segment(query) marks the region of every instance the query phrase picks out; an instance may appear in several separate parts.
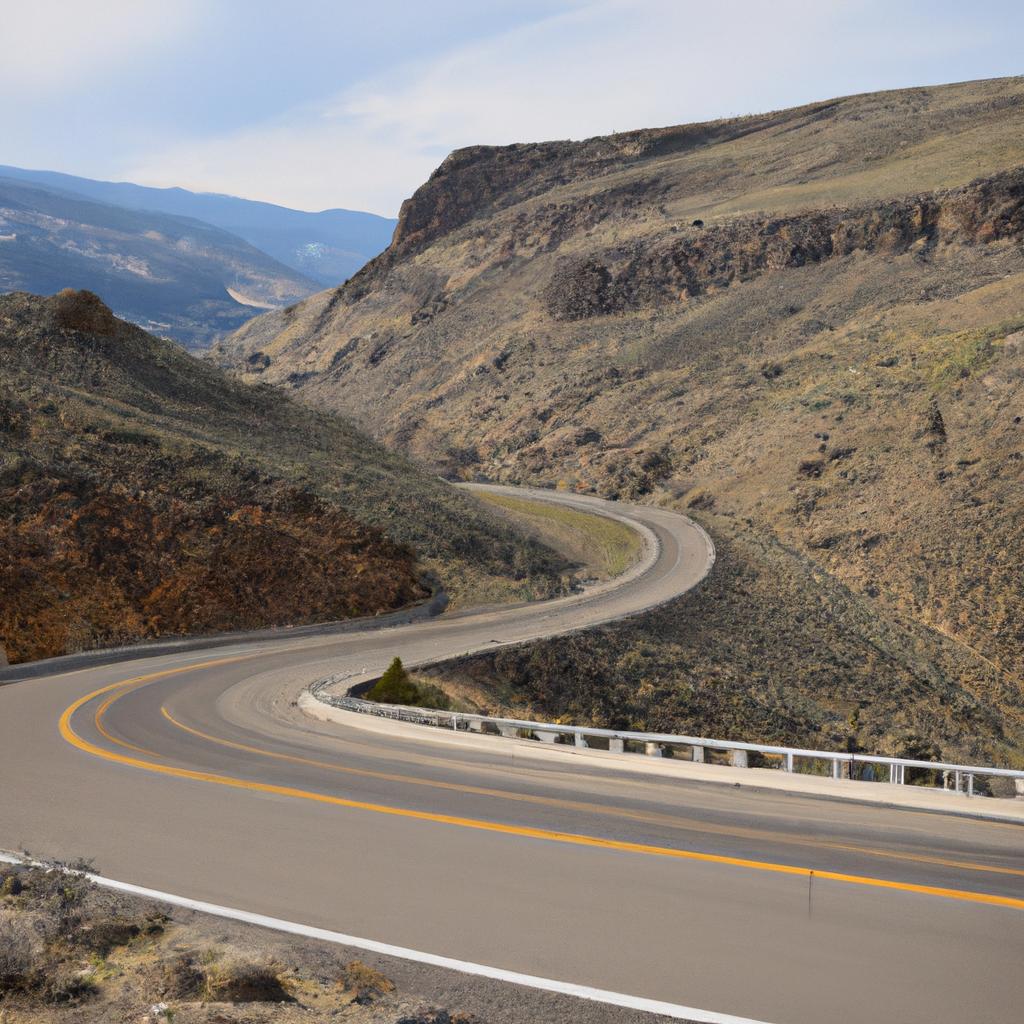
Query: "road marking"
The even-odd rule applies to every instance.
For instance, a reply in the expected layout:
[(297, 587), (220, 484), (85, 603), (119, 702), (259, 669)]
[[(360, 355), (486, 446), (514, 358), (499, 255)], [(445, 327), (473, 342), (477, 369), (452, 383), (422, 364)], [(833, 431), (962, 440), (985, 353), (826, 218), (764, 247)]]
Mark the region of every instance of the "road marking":
[[(538, 805), (625, 818), (629, 820), (661, 825), (685, 831), (694, 831), (744, 838), (763, 839), (820, 849), (828, 849), (978, 872), (1003, 874), (1024, 877), (1024, 869), (965, 862), (921, 854), (912, 854), (802, 837), (751, 828), (720, 826), (705, 822), (676, 817), (669, 814), (639, 811), (601, 804), (525, 794), (467, 784), (452, 783), (393, 773), (365, 769), (272, 751), (210, 735), (178, 721), (165, 706), (161, 706), (161, 715), (176, 728), (211, 743), (252, 754), (347, 774)], [(100, 711), (105, 710), (123, 694), (116, 694), (107, 700)]]
[[(87, 873), (80, 873), (98, 886), (178, 906), (195, 911), (318, 940), (520, 986), (701, 1024), (766, 1024), (764, 1022), (552, 979), (548, 979), (420, 951), (201, 901)], [(29, 863), (26, 859), (0, 852), (0, 861), (14, 864)]]
[[(59, 732), (68, 743), (85, 752), (106, 760), (173, 777), (225, 786), (230, 788), (270, 794), (362, 811), (465, 828), (473, 830), (620, 852), (641, 854), (738, 867), (779, 874), (809, 877), (811, 869), (789, 865), (690, 851), (523, 826), (518, 826), (359, 801), (300, 789), (149, 762), (102, 748), (80, 737), (70, 723), (78, 709), (100, 696), (125, 686), (241, 659), (232, 658), (212, 661), (203, 665), (168, 670), (110, 684), (79, 698), (66, 708), (59, 721)], [(818, 879), (1024, 910), (1024, 899), (825, 871), (813, 870)]]
[(104, 715), (111, 705), (122, 696), (126, 690), (120, 693), (114, 692), (99, 706), (94, 717), (94, 723), (98, 732), (109, 741), (124, 748), (149, 756), (156, 757), (162, 756), (156, 752), (131, 744), (116, 737), (107, 730), (103, 721)]

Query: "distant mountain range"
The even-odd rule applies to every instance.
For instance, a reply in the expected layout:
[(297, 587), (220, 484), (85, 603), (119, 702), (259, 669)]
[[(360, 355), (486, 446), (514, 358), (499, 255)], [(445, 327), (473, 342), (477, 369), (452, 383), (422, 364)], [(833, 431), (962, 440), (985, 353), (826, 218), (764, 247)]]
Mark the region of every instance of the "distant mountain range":
[(221, 194), (192, 192), (181, 188), (152, 188), (124, 182), (108, 182), (49, 171), (28, 170), (0, 165), (0, 177), (17, 179), (131, 210), (150, 211), (196, 219), (237, 235), (280, 262), (324, 286), (340, 284), (389, 245), (397, 220), (343, 208), (308, 212)]
[(49, 294), (68, 287), (95, 291), (122, 317), (195, 349), (238, 327), (258, 311), (284, 307), (321, 289), (323, 283), (339, 284), (388, 244), (395, 221), (341, 209), (312, 214), (226, 196), (98, 181), (57, 173), (0, 166), (0, 290)]

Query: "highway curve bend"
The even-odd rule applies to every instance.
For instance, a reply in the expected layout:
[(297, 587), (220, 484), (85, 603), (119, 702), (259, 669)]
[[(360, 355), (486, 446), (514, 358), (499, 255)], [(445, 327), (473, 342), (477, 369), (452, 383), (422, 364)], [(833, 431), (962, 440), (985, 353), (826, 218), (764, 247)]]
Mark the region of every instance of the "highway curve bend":
[(246, 639), (213, 649), (181, 648), (157, 657), (84, 667), (0, 686), (0, 847), (63, 859), (92, 858), (105, 875), (184, 896), (503, 969), (778, 1023), (880, 1018), (910, 1021), (1012, 1020), (1024, 997), (1019, 962), (1024, 946), (1024, 831), (1017, 826), (626, 773), (573, 758), (542, 766), (498, 740), (492, 750), (438, 745), (430, 735), (385, 736), (363, 725), (315, 722), (295, 705), (310, 681), (335, 672), (357, 677), (380, 671), (396, 653), (412, 665), (611, 621), (663, 603), (695, 586), (713, 566), (714, 548), (700, 527), (672, 512), (540, 491), (539, 497), (626, 519), (646, 537), (641, 563), (616, 580), (556, 601), (454, 614), (396, 625)]

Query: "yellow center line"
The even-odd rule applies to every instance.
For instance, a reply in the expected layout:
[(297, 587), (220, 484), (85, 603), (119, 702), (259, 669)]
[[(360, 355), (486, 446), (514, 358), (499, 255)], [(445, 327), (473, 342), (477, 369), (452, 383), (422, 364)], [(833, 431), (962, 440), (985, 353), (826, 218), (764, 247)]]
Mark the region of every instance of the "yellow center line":
[[(645, 823), (663, 825), (685, 831), (693, 831), (743, 838), (764, 839), (816, 848), (858, 853), (877, 857), (980, 872), (1005, 874), (1024, 877), (1024, 869), (988, 865), (921, 854), (912, 854), (789, 835), (768, 830), (726, 826), (659, 813), (552, 797), (546, 797), (466, 784), (446, 782), (355, 767), (272, 751), (211, 735), (178, 721), (165, 706), (161, 706), (161, 715), (176, 728), (210, 743), (268, 758), (369, 778), (550, 807), (624, 818)], [(119, 694), (108, 700), (107, 705), (120, 698)]]
[(158, 757), (163, 756), (155, 752), (124, 741), (111, 734), (104, 725), (104, 716), (111, 705), (121, 697), (125, 695), (126, 689), (112, 694), (99, 706), (94, 717), (94, 724), (98, 732), (109, 741), (124, 748), (152, 757)]
[(281, 785), (270, 784), (150, 762), (102, 748), (80, 737), (71, 726), (72, 718), (79, 709), (96, 698), (120, 687), (241, 659), (232, 658), (167, 670), (105, 686), (76, 700), (65, 709), (59, 721), (59, 731), (67, 743), (93, 756), (167, 776), (225, 786), (236, 789), (275, 795), (396, 817), (460, 827), (472, 830), (600, 849), (737, 867), (785, 875), (808, 877), (870, 887), (939, 897), (988, 905), (1024, 909), (1024, 899), (839, 873), (747, 859), (553, 831), (544, 829), (509, 825), (462, 817), (388, 806), (323, 794)]

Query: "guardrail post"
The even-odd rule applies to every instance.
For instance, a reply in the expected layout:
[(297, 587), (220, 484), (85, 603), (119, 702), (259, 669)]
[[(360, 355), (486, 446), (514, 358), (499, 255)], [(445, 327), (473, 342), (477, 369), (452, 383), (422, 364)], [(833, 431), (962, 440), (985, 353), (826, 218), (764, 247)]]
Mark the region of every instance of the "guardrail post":
[(747, 768), (749, 765), (748, 751), (740, 749), (730, 751), (730, 762), (733, 767)]
[(647, 756), (658, 757), (662, 757), (662, 746), (655, 742), (645, 742), (645, 753)]
[(609, 752), (620, 754), (624, 753), (625, 749), (625, 742), (623, 739), (616, 737), (609, 738)]
[(832, 759), (832, 779), (839, 779), (841, 775), (840, 765), (841, 763), (839, 759)]
[(588, 744), (585, 736), (580, 733), (576, 733), (574, 737), (574, 747), (588, 749)]
[(973, 797), (974, 793), (974, 773), (967, 773), (967, 797)]
[(496, 727), (497, 727), (501, 736), (508, 738), (516, 738), (518, 733), (517, 727), (509, 725), (496, 723)]
[(783, 770), (788, 773), (793, 773), (795, 769), (794, 766), (794, 756), (791, 752), (784, 755)]
[(1024, 778), (1016, 778), (1014, 781), (1016, 799), (1020, 800), (1024, 800)]
[(698, 763), (704, 763), (705, 759), (705, 747), (695, 745), (691, 747), (691, 761)]
[(471, 719), (468, 723), (468, 729), (472, 732), (483, 733), (483, 723), (480, 721)]

